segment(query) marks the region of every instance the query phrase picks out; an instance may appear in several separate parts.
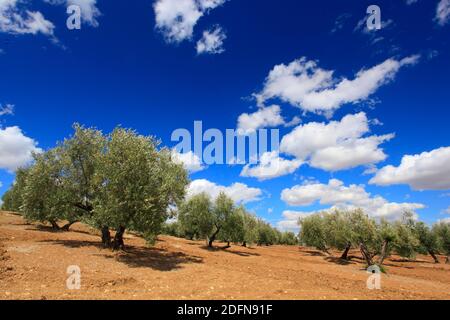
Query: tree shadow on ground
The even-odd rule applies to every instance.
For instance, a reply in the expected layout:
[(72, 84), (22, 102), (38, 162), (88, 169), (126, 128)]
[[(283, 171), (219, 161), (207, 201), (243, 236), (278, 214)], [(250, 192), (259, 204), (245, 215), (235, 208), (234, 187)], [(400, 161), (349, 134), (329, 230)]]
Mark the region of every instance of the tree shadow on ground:
[(93, 236), (100, 236), (94, 231), (86, 231), (75, 229), (64, 230), (62, 229), (55, 229), (51, 226), (43, 225), (35, 225), (29, 224), (30, 228), (25, 228), (26, 231), (39, 232), (59, 233), (63, 234), (64, 233), (69, 233), (67, 232), (82, 234)]
[(60, 239), (58, 240), (41, 240), (40, 242), (46, 243), (50, 243), (67, 247), (72, 248), (95, 247), (99, 249), (105, 249), (101, 242), (100, 241), (76, 240), (64, 240)]
[(214, 247), (212, 248), (206, 245), (202, 246), (201, 245), (201, 249), (206, 250), (212, 252), (224, 252), (226, 253), (238, 255), (244, 257), (256, 256), (260, 256), (260, 254), (248, 252), (241, 251), (233, 249), (234, 250), (228, 250), (232, 248), (233, 247), (226, 247), (228, 246), (222, 247)]
[(181, 252), (170, 252), (164, 249), (144, 247), (130, 246), (125, 246), (125, 250), (115, 252), (115, 256), (110, 249), (105, 248), (100, 241), (72, 240), (43, 240), (42, 242), (60, 245), (71, 248), (93, 247), (105, 250), (106, 254), (94, 254), (109, 259), (114, 259), (119, 262), (123, 263), (132, 268), (139, 268), (146, 267), (161, 271), (169, 271), (181, 268), (181, 264), (192, 263), (202, 263), (204, 258), (188, 255)]
[(356, 263), (351, 261), (351, 260), (342, 259), (339, 257), (328, 256), (323, 259), (326, 260), (328, 262), (334, 263), (340, 265), (345, 265), (356, 264)]
[(25, 228), (26, 231), (39, 232), (60, 233), (61, 233), (64, 231), (56, 229), (50, 226), (42, 225), (29, 225), (32, 227), (28, 228)]
[(396, 263), (420, 263), (435, 264), (434, 262), (425, 260), (412, 260), (404, 258), (391, 258), (390, 261)]
[(301, 249), (300, 247), (299, 251), (303, 253), (306, 253), (312, 256), (328, 256), (324, 253), (319, 251), (313, 250), (309, 250)]
[[(182, 268), (182, 264), (195, 263), (203, 263), (203, 258), (186, 254), (181, 252), (170, 252), (166, 250), (157, 248), (138, 247), (132, 246), (126, 246), (125, 251), (121, 251), (115, 258), (116, 260), (129, 266), (130, 267), (135, 268), (148, 267), (160, 271), (170, 271)], [(113, 258), (110, 256), (104, 256), (108, 258)]]

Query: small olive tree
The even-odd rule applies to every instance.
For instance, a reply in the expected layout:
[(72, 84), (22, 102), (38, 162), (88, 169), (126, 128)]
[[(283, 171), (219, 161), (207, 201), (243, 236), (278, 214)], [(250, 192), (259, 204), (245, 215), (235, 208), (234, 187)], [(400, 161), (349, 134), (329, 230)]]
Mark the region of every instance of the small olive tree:
[(326, 213), (317, 213), (307, 217), (303, 217), (299, 219), (300, 230), (299, 239), (301, 244), (309, 247), (313, 247), (325, 252), (329, 254), (329, 248), (327, 242), (327, 238), (325, 224), (325, 219), (323, 218)]
[(15, 180), (13, 184), (9, 190), (3, 195), (2, 199), (3, 203), (2, 206), (2, 210), (16, 212), (21, 212), (21, 208), (23, 203), (23, 197), (24, 191), (26, 184), (26, 180), (29, 170), (28, 168), (19, 168), (16, 172)]
[(243, 224), (243, 228), (242, 247), (246, 247), (253, 244), (257, 242), (258, 238), (258, 222), (257, 218), (253, 215), (247, 212), (244, 207), (241, 207), (239, 211), (238, 211), (241, 215), (242, 213)]
[(224, 225), (219, 234), (219, 239), (227, 243), (227, 247), (230, 247), (230, 243), (244, 242), (245, 233), (244, 216), (242, 212), (243, 208), (235, 208), (229, 215), (225, 221)]
[(440, 252), (446, 255), (447, 256), (446, 261), (447, 264), (450, 264), (450, 223), (441, 221), (433, 226), (432, 232), (436, 235)]
[(191, 240), (196, 239), (206, 239), (211, 234), (214, 227), (213, 212), (213, 204), (209, 196), (205, 192), (192, 197), (180, 205), (178, 215), (178, 219), (182, 232), (185, 236), (187, 238)]
[(415, 235), (419, 242), (419, 245), (417, 249), (419, 253), (426, 254), (428, 253), (433, 259), (435, 263), (439, 263), (439, 260), (436, 255), (439, 251), (439, 242), (438, 235), (432, 231), (430, 227), (423, 222), (419, 222), (415, 224), (414, 229)]
[(226, 225), (227, 221), (229, 220), (235, 209), (234, 203), (232, 199), (228, 197), (225, 193), (221, 192), (215, 201), (214, 206), (212, 212), (213, 230), (208, 238), (208, 246), (211, 247), (213, 246), (213, 243), (217, 238), (219, 234)]

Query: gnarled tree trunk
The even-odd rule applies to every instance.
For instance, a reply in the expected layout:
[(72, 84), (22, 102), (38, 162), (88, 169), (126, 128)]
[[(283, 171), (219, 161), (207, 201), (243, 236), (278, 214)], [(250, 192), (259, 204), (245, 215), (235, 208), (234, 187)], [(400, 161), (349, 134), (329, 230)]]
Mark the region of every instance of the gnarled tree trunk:
[(450, 255), (447, 255), (446, 262), (446, 264), (450, 264)]
[(247, 243), (245, 240), (242, 245), (243, 247), (247, 247)]
[(213, 243), (216, 239), (217, 236), (220, 231), (221, 228), (217, 228), (215, 233), (210, 237), (208, 242), (208, 246), (211, 248), (213, 247)]
[(112, 246), (113, 246), (113, 250), (124, 250), (124, 243), (123, 236), (125, 232), (125, 227), (121, 226), (117, 229), (115, 236), (114, 237), (114, 238)]
[(433, 258), (435, 263), (438, 264), (440, 263), (438, 259), (433, 250), (428, 250), (428, 252), (432, 258)]
[(105, 248), (107, 248), (111, 247), (111, 237), (110, 233), (109, 228), (108, 226), (104, 226), (101, 228), (102, 238), (102, 243)]
[(362, 255), (366, 262), (368, 266), (372, 266), (373, 265), (373, 261), (371, 256), (366, 246), (362, 243), (360, 243), (360, 250)]
[(341, 257), (341, 259), (346, 260), (348, 260), (348, 254), (351, 248), (351, 243), (348, 243)]
[(78, 222), (79, 221), (72, 221), (74, 222), (70, 222), (65, 225), (60, 229), (64, 231), (69, 231), (70, 227), (74, 224)]
[(60, 228), (58, 224), (57, 225), (56, 221), (52, 220), (48, 222), (50, 222), (51, 223), (53, 231), (54, 230), (60, 230)]
[(378, 265), (382, 265), (387, 255), (388, 245), (389, 247), (389, 241), (385, 240), (383, 243), (382, 249), (380, 255), (378, 262)]

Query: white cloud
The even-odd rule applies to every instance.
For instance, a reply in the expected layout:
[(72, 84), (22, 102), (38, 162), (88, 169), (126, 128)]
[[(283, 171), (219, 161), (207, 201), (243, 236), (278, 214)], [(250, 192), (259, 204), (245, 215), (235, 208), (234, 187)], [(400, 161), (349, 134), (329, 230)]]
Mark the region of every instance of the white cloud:
[(0, 105), (0, 116), (7, 115), (13, 115), (14, 113), (14, 105), (9, 104), (3, 105), (5, 106)]
[(262, 155), (259, 162), (257, 166), (246, 165), (243, 169), (241, 173), (241, 177), (250, 177), (257, 178), (261, 181), (267, 180), (290, 174), (296, 171), (303, 163), (301, 160), (290, 160), (284, 159), (280, 157), (278, 151), (273, 151), (271, 152), (267, 152)]
[(0, 0), (0, 32), (3, 32), (13, 34), (36, 34), (41, 33), (48, 36), (53, 36), (54, 29), (55, 27), (52, 22), (46, 20), (40, 11), (31, 11), (19, 8), (20, 0)]
[(446, 190), (450, 189), (450, 147), (443, 147), (429, 152), (425, 152), (415, 155), (406, 155), (402, 158), (401, 163), (397, 168), (391, 165), (384, 167), (377, 172), (374, 178), (371, 179), (369, 183), (384, 186), (400, 184), (407, 184), (412, 188), (416, 190)]
[(82, 20), (88, 24), (93, 27), (98, 27), (99, 24), (97, 19), (101, 14), (97, 6), (97, 0), (46, 0), (44, 1), (52, 5), (64, 5), (68, 6), (75, 5), (80, 7), (81, 11), (81, 16)]
[(353, 80), (345, 78), (338, 78), (334, 77), (334, 71), (320, 69), (315, 61), (308, 60), (304, 57), (294, 61), (287, 65), (283, 64), (275, 66), (266, 79), (262, 92), (255, 95), (260, 105), (264, 105), (266, 101), (274, 98), (278, 98), (305, 111), (319, 113), (323, 113), (329, 115), (341, 106), (348, 103), (358, 103), (367, 99), (376, 92), (378, 88), (394, 79), (401, 67), (408, 65), (415, 64), (419, 58), (418, 56), (411, 56), (401, 60), (397, 60), (393, 58), (387, 60), (380, 64), (368, 69), (362, 69), (355, 76)]
[(418, 2), (418, 0), (405, 0), (407, 5), (411, 5)]
[(315, 212), (310, 212), (292, 211), (288, 210), (283, 212), (283, 220), (280, 220), (277, 224), (278, 229), (282, 230), (283, 231), (290, 231), (296, 233), (298, 233), (300, 229), (299, 226), (298, 222), (300, 218), (303, 218), (308, 216), (314, 213)]
[(252, 134), (257, 130), (262, 128), (275, 127), (285, 124), (285, 121), (281, 115), (281, 108), (277, 105), (272, 105), (274, 106), (260, 108), (255, 112), (250, 114), (246, 113), (241, 114), (238, 119), (237, 130), (239, 134), (243, 135)]
[(365, 134), (369, 133), (369, 122), (365, 113), (362, 112), (354, 115), (347, 115), (340, 121), (334, 121), (327, 123), (329, 124), (313, 122), (298, 126), (290, 133), (284, 136), (281, 142), (280, 148), (281, 152), (294, 156), (298, 159), (304, 161), (308, 161), (310, 166), (330, 171), (335, 171), (352, 168), (362, 165), (369, 165), (385, 160), (387, 156), (379, 146), (380, 144), (393, 138), (393, 134), (378, 136), (374, 135), (372, 136), (364, 137)]
[(187, 153), (179, 153), (175, 150), (173, 150), (172, 153), (173, 159), (176, 163), (183, 164), (183, 165), (188, 172), (193, 173), (204, 170), (205, 168), (202, 164), (201, 160), (200, 159), (194, 152), (190, 151)]
[(164, 35), (167, 41), (173, 43), (178, 43), (192, 38), (194, 28), (200, 18), (209, 11), (223, 4), (227, 0), (157, 0), (154, 5), (154, 9), (156, 18), (156, 26)]
[(443, 26), (449, 22), (450, 20), (450, 0), (440, 0), (437, 7), (436, 11), (436, 15), (435, 19), (439, 25)]
[(226, 194), (237, 203), (245, 203), (252, 202), (260, 200), (262, 194), (262, 190), (257, 188), (251, 188), (245, 184), (239, 183), (235, 183), (228, 187), (222, 186), (204, 179), (201, 179), (192, 181), (188, 187), (187, 192), (187, 199), (193, 196), (201, 193), (205, 193), (209, 195), (214, 199), (222, 192)]
[(219, 54), (224, 52), (223, 43), (226, 38), (226, 35), (222, 29), (222, 28), (217, 26), (215, 29), (209, 30), (204, 31), (201, 39), (197, 43), (196, 49), (198, 54)]
[(291, 121), (288, 122), (284, 124), (284, 127), (288, 128), (290, 127), (294, 127), (298, 125), (302, 122), (301, 118), (297, 116), (294, 116)]
[(450, 205), (445, 211), (444, 209), (444, 213), (449, 214), (450, 214)]
[(5, 169), (12, 172), (18, 168), (27, 165), (32, 159), (32, 152), (41, 152), (42, 150), (37, 147), (37, 142), (30, 138), (25, 136), (24, 135), (19, 127), (14, 126), (3, 129), (0, 128), (0, 169)]
[(281, 196), (282, 200), (291, 206), (309, 206), (318, 203), (322, 205), (330, 205), (334, 208), (345, 209), (353, 209), (360, 208), (366, 211), (369, 215), (379, 218), (384, 218), (392, 220), (397, 219), (406, 211), (413, 211), (419, 209), (423, 209), (425, 206), (419, 203), (401, 203), (389, 202), (381, 196), (376, 196), (372, 197), (365, 189), (363, 185), (357, 185), (353, 184), (348, 187), (344, 185), (342, 181), (335, 179), (331, 179), (328, 184), (312, 183), (314, 184), (297, 185), (290, 189), (283, 189)]

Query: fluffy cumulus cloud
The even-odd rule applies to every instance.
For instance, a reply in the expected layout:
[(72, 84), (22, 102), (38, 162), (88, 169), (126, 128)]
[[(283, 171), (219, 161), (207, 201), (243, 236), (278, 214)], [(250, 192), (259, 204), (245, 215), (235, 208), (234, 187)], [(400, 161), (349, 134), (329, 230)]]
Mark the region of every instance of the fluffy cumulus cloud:
[(41, 12), (37, 11), (30, 11), (23, 8), (22, 0), (0, 0), (0, 32), (3, 32), (13, 34), (31, 34), (35, 35), (40, 33), (49, 36), (53, 36), (55, 26), (49, 21), (45, 19)]
[(400, 165), (397, 167), (391, 165), (386, 166), (379, 170), (369, 183), (384, 186), (400, 184), (406, 184), (416, 190), (450, 190), (450, 147), (441, 148), (415, 155), (405, 155), (402, 159)]
[(97, 0), (44, 0), (48, 3), (54, 5), (63, 5), (68, 6), (75, 5), (80, 7), (81, 13), (82, 21), (93, 27), (98, 27), (99, 24), (97, 20), (101, 13), (97, 6)]
[(365, 136), (369, 131), (369, 122), (365, 113), (362, 112), (354, 115), (347, 115), (340, 121), (332, 121), (327, 124), (323, 123), (311, 122), (297, 127), (290, 133), (284, 136), (281, 142), (280, 150), (284, 153), (294, 156), (298, 159), (303, 161), (307, 161), (310, 166), (330, 171), (335, 171), (352, 168), (362, 165), (369, 165), (385, 160), (387, 156), (379, 146), (384, 142), (393, 138), (393, 134), (378, 136), (374, 135), (370, 136)]
[(197, 54), (219, 54), (224, 52), (223, 44), (226, 38), (226, 33), (218, 26), (213, 29), (204, 31), (202, 38), (198, 41), (196, 46)]
[(287, 65), (283, 64), (275, 66), (266, 79), (262, 92), (255, 95), (260, 105), (264, 105), (266, 101), (275, 98), (280, 99), (305, 111), (319, 113), (323, 113), (329, 115), (341, 106), (350, 103), (357, 103), (366, 100), (379, 89), (378, 88), (394, 79), (401, 67), (408, 65), (415, 64), (419, 58), (418, 56), (411, 56), (401, 60), (397, 60), (393, 58), (387, 60), (380, 64), (368, 69), (363, 69), (358, 72), (353, 79), (341, 78), (336, 78), (333, 71), (323, 69), (319, 67), (315, 61), (308, 60), (304, 57), (294, 61)]
[(272, 106), (259, 108), (256, 112), (250, 114), (246, 113), (241, 114), (238, 119), (237, 129), (238, 133), (244, 135), (253, 133), (257, 130), (262, 128), (275, 127), (285, 124), (285, 121), (281, 115), (281, 109), (277, 104)]
[(37, 143), (32, 139), (25, 136), (19, 127), (14, 126), (3, 129), (0, 128), (0, 169), (5, 169), (12, 172), (18, 168), (27, 164), (32, 160), (32, 152), (41, 152), (42, 150), (37, 147)]
[(187, 153), (180, 153), (174, 150), (173, 149), (172, 156), (173, 158), (176, 163), (183, 164), (186, 170), (192, 173), (198, 172), (204, 170), (205, 168), (202, 164), (201, 160), (200, 159), (194, 152), (190, 151)]
[(201, 179), (192, 181), (188, 187), (187, 192), (187, 199), (193, 196), (201, 193), (205, 193), (209, 195), (214, 199), (222, 192), (223, 192), (237, 203), (247, 203), (256, 201), (260, 200), (263, 193), (261, 189), (248, 187), (246, 184), (239, 183), (235, 183), (229, 186), (225, 186), (219, 185), (213, 182), (203, 179)]
[(438, 24), (442, 26), (446, 25), (450, 20), (450, 0), (440, 0), (437, 7), (436, 12), (436, 16), (435, 18)]
[(322, 205), (330, 205), (334, 208), (343, 209), (353, 209), (360, 208), (364, 210), (373, 217), (384, 218), (391, 220), (398, 219), (406, 211), (414, 211), (426, 207), (422, 204), (418, 203), (401, 203), (389, 202), (381, 196), (373, 196), (365, 190), (364, 185), (355, 185), (345, 186), (343, 182), (336, 179), (331, 179), (328, 184), (314, 183), (294, 186), (293, 188), (282, 190), (281, 199), (290, 206), (309, 206), (318, 203)]
[(300, 219), (308, 216), (314, 213), (310, 212), (306, 212), (296, 211), (287, 210), (282, 213), (283, 219), (278, 222), (277, 225), (278, 229), (282, 230), (283, 231), (289, 231), (297, 233), (299, 232), (299, 225), (298, 223)]
[(290, 160), (284, 159), (280, 157), (278, 151), (273, 151), (264, 153), (259, 161), (258, 165), (254, 166), (247, 164), (243, 169), (240, 176), (247, 177), (251, 177), (256, 178), (261, 181), (267, 180), (290, 174), (296, 171), (303, 163), (301, 160)]
[(157, 0), (154, 5), (154, 10), (156, 18), (156, 26), (163, 34), (168, 42), (179, 43), (185, 40), (191, 39), (193, 34), (194, 28), (200, 18), (209, 11), (223, 4), (227, 0)]

